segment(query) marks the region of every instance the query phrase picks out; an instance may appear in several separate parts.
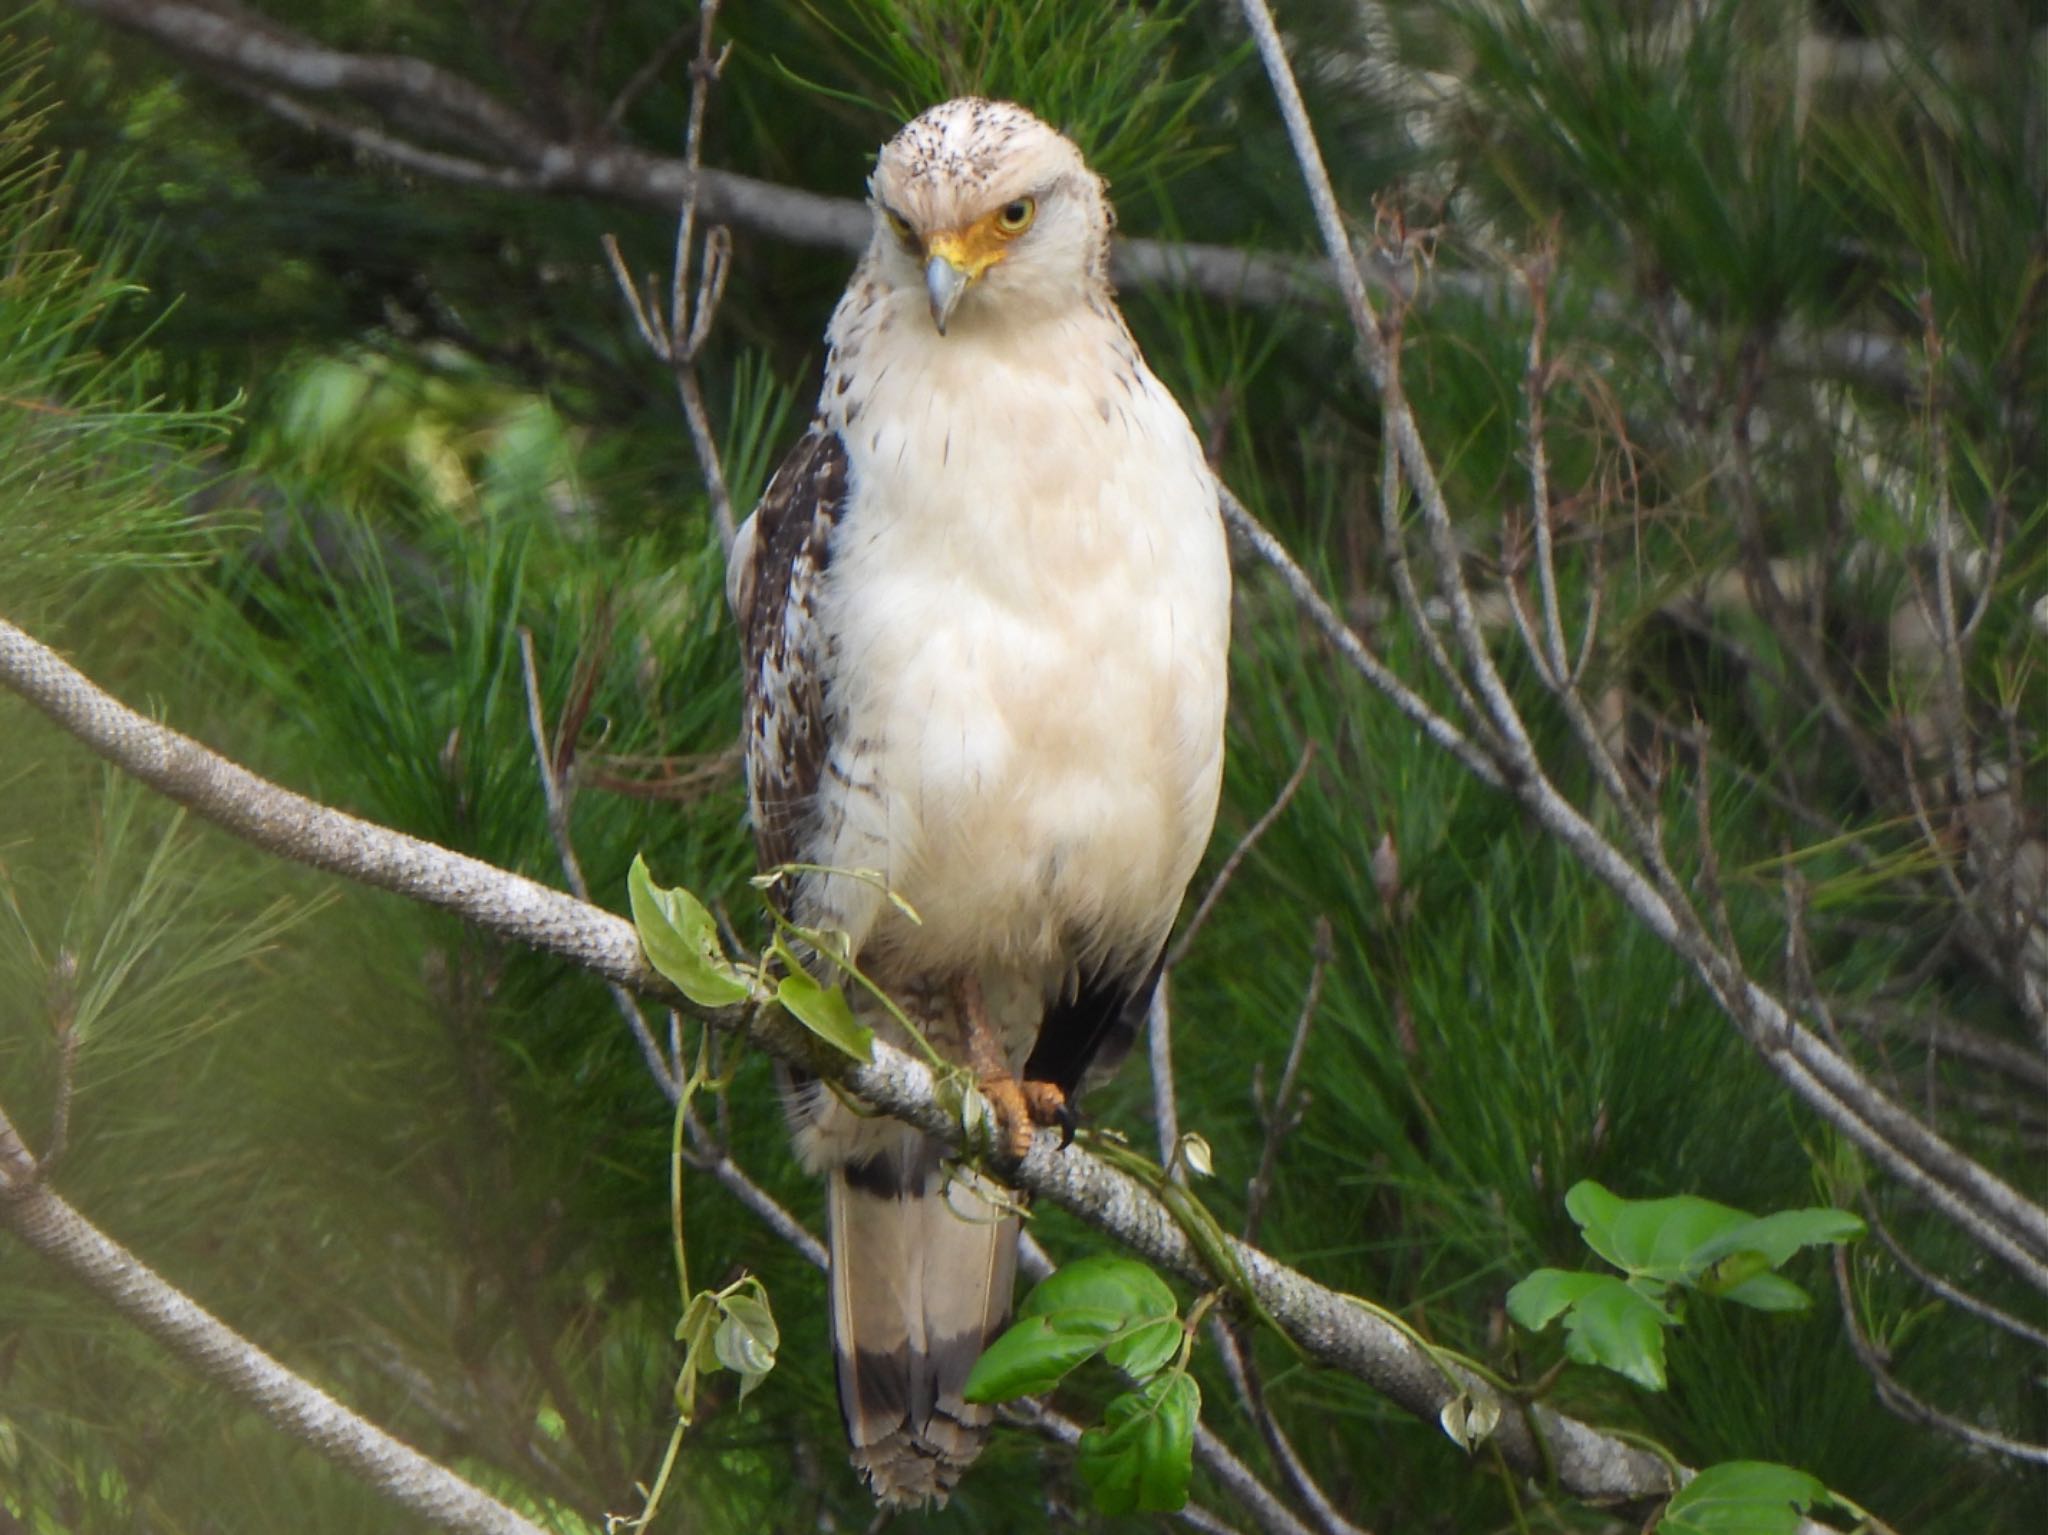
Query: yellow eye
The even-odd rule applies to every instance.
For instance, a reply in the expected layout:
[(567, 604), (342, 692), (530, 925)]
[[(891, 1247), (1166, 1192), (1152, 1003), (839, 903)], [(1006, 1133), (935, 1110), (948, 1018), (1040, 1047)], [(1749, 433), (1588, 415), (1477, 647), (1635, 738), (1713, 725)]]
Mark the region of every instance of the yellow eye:
[(881, 210), (888, 227), (898, 240), (908, 245), (914, 243), (914, 231), (906, 218), (891, 209), (884, 206)]
[(996, 229), (1003, 235), (1013, 237), (1021, 234), (1029, 227), (1035, 216), (1036, 208), (1035, 199), (1027, 197), (1010, 202), (998, 211), (994, 220)]

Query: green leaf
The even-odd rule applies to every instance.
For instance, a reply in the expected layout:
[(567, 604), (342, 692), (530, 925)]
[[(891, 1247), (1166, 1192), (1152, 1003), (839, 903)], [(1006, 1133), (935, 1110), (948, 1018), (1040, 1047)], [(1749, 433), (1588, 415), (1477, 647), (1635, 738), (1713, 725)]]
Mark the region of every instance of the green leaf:
[(1729, 1462), (1706, 1468), (1672, 1498), (1658, 1524), (1659, 1535), (1796, 1535), (1801, 1515), (1817, 1502), (1832, 1501), (1825, 1485), (1811, 1475), (1783, 1465), (1760, 1462)]
[(1035, 1286), (1018, 1309), (1019, 1316), (1045, 1315), (1071, 1310), (1107, 1311), (1122, 1321), (1149, 1321), (1176, 1315), (1176, 1303), (1172, 1291), (1156, 1273), (1140, 1262), (1112, 1256), (1085, 1258), (1062, 1267)]
[(1709, 1291), (1723, 1299), (1766, 1312), (1803, 1312), (1811, 1307), (1811, 1297), (1799, 1285), (1777, 1274), (1762, 1272), (1724, 1290)]
[(1589, 1179), (1574, 1186), (1567, 1194), (1565, 1206), (1579, 1224), (1587, 1242), (1601, 1257), (1631, 1274), (1688, 1284), (1767, 1310), (1798, 1309), (1806, 1304), (1804, 1294), (1788, 1282), (1755, 1285), (1754, 1278), (1766, 1269), (1775, 1269), (1804, 1246), (1852, 1240), (1865, 1233), (1862, 1221), (1849, 1212), (1819, 1207), (1758, 1216), (1691, 1195), (1644, 1201), (1625, 1200)]
[(1692, 1283), (1704, 1293), (1716, 1296), (1724, 1296), (1740, 1288), (1753, 1278), (1768, 1273), (1771, 1265), (1765, 1255), (1755, 1251), (1735, 1251), (1698, 1274)]
[(857, 1022), (840, 986), (823, 986), (802, 969), (793, 969), (777, 983), (777, 1002), (816, 1036), (857, 1061), (868, 1064), (872, 1059), (873, 1031)]
[(1670, 1314), (1625, 1281), (1614, 1276), (1544, 1269), (1533, 1272), (1509, 1291), (1506, 1306), (1512, 1319), (1536, 1332), (1563, 1314), (1567, 1333), (1567, 1354), (1575, 1361), (1610, 1368), (1651, 1390), (1665, 1388), (1663, 1329), (1675, 1323)]
[(686, 888), (665, 889), (654, 884), (643, 858), (637, 856), (629, 872), (629, 896), (634, 922), (649, 963), (688, 998), (701, 1006), (719, 1007), (737, 1004), (751, 996), (751, 985), (724, 954), (714, 920), (704, 906)]
[(1587, 1244), (1604, 1259), (1627, 1272), (1668, 1279), (1690, 1278), (1687, 1260), (1715, 1237), (1754, 1222), (1749, 1213), (1690, 1195), (1636, 1202), (1613, 1194), (1597, 1183), (1586, 1179), (1567, 1192), (1566, 1209), (1580, 1226)]
[(1020, 1309), (1020, 1315), (1107, 1315), (1113, 1319), (1103, 1352), (1110, 1365), (1140, 1378), (1156, 1373), (1178, 1349), (1182, 1335), (1173, 1292), (1157, 1274), (1141, 1263), (1119, 1257), (1103, 1256), (1080, 1260), (1061, 1269), (1035, 1287)]
[(1139, 1391), (1122, 1394), (1108, 1404), (1103, 1425), (1085, 1431), (1079, 1443), (1078, 1468), (1104, 1514), (1175, 1511), (1187, 1502), (1194, 1433), (1200, 1410), (1200, 1392), (1192, 1377), (1182, 1372), (1157, 1377)]
[(1185, 1333), (1176, 1316), (1170, 1316), (1164, 1320), (1136, 1327), (1106, 1344), (1103, 1350), (1105, 1359), (1113, 1366), (1139, 1380), (1149, 1378), (1167, 1365), (1178, 1352)]
[(1532, 1331), (1540, 1331), (1597, 1285), (1611, 1281), (1610, 1276), (1545, 1268), (1535, 1271), (1511, 1288), (1506, 1298), (1506, 1308), (1511, 1319)]
[(675, 1330), (675, 1339), (684, 1345), (686, 1354), (700, 1349), (708, 1344), (716, 1314), (715, 1300), (709, 1293), (700, 1293), (692, 1298)]
[(1117, 1367), (1140, 1378), (1157, 1372), (1178, 1349), (1181, 1338), (1173, 1292), (1151, 1269), (1132, 1260), (1105, 1256), (1080, 1260), (1056, 1271), (1033, 1288), (1018, 1309), (1018, 1322), (991, 1344), (971, 1371), (964, 1393), (969, 1401), (992, 1402), (1048, 1392), (1073, 1369), (1100, 1351)]
[(1044, 1316), (1022, 1318), (984, 1350), (964, 1384), (963, 1395), (969, 1402), (992, 1403), (1049, 1392), (1071, 1371), (1101, 1350), (1104, 1339), (1116, 1329), (1116, 1319), (1107, 1312), (1068, 1312), (1056, 1319)]
[(1674, 1324), (1671, 1315), (1620, 1279), (1609, 1276), (1591, 1276), (1597, 1281), (1575, 1300), (1565, 1316), (1568, 1355), (1577, 1362), (1602, 1365), (1651, 1390), (1663, 1390), (1666, 1386), (1663, 1329)]
[(1776, 1269), (1803, 1247), (1844, 1242), (1861, 1238), (1867, 1230), (1862, 1220), (1850, 1212), (1829, 1208), (1811, 1208), (1773, 1213), (1721, 1231), (1695, 1248), (1686, 1258), (1687, 1266), (1697, 1273), (1737, 1253), (1760, 1253), (1767, 1268)]

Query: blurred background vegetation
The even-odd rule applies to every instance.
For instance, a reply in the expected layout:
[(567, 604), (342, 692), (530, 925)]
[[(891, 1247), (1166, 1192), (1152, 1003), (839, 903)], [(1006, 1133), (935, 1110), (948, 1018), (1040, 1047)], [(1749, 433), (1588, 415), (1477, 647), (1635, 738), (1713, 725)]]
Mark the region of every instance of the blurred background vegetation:
[[(1998, 778), (2010, 845), (2039, 845), (2048, 698), (2048, 152), (2039, 0), (1492, 4), (1289, 0), (1279, 15), (1356, 227), (1429, 232), (1405, 370), (1483, 582), (1524, 505), (1522, 261), (1555, 240), (1550, 456), (1573, 594), (1605, 585), (1594, 681), (1633, 773), (1664, 793), (1681, 861), (1698, 862), (1684, 776), (1705, 757), (1734, 932), (1758, 973), (1791, 990), (1807, 970), (1856, 1056), (1970, 1152), (2038, 1198), (2048, 1139), (2048, 1059), (2024, 1005), (2025, 952), (1976, 941), (1955, 878), (1969, 861), (1913, 808), (1941, 736), (1913, 623), (1939, 507), (1972, 613), (1965, 728)], [(439, 183), (295, 126), (151, 43), (47, 0), (0, 20), (0, 607), (130, 702), (325, 801), (558, 884), (519, 668), (529, 629), (551, 718), (584, 696), (572, 832), (597, 898), (618, 910), (635, 850), (755, 931), (721, 553), (668, 378), (633, 335), (598, 248), (612, 230), (641, 269), (665, 263), (671, 218), (642, 206)], [(71, 1028), (79, 1044), (64, 1195), (208, 1306), (367, 1414), (563, 1532), (633, 1508), (669, 1437), (675, 1307), (666, 1210), (667, 1108), (599, 984), (410, 905), (267, 860), (120, 781), (10, 698), (0, 716), (0, 1101), (37, 1142)], [(1867, 1199), (1922, 1261), (2040, 1323), (2039, 1305), (1790, 1100), (1683, 969), (1567, 856), (1337, 667), (1260, 569), (1241, 567), (1228, 776), (1212, 871), (1314, 745), (1305, 785), (1249, 857), (1173, 981), (1181, 1120), (1215, 1145), (1211, 1206), (1235, 1226), (1326, 917), (1333, 953), (1261, 1237), (1273, 1253), (1524, 1379), (1559, 1353), (1505, 1323), (1503, 1293), (1530, 1268), (1586, 1261), (1561, 1198), (1583, 1176), (1636, 1197), (1688, 1191), (1755, 1210)], [(964, 89), (1018, 98), (1069, 129), (1113, 180), (1123, 232), (1297, 255), (1315, 249), (1297, 172), (1234, 9), (1222, 4), (811, 0), (730, 6), (704, 160), (784, 186), (857, 197), (874, 147), (921, 104)], [(400, 1529), (389, 1507), (172, 1363), (18, 1246), (0, 1239), (0, 1530), (169, 1532)], [(1756, 1457), (1805, 1467), (1903, 1530), (1974, 1535), (2029, 1527), (2048, 1481), (1887, 1411), (1849, 1346), (1825, 1259), (1806, 1257), (1810, 1315), (1692, 1314), (1661, 1397), (1574, 1371), (1556, 1389), (1569, 1411), (1655, 1436), (1687, 1464)], [(1132, 286), (1125, 311), (1227, 478), (1411, 676), (1416, 644), (1391, 613), (1377, 514), (1378, 414), (1334, 311), (1307, 292), (1280, 306)], [(272, 18), (338, 49), (430, 58), (568, 138), (679, 152), (694, 11), (676, 5), (272, 0)], [(688, 1202), (697, 1270), (764, 1275), (786, 1338), (772, 1379), (691, 1431), (666, 1530), (861, 1529), (870, 1511), (841, 1453), (818, 1275), (706, 1177)], [(1372, 1530), (1599, 1529), (1606, 1517), (1507, 1478), (1349, 1380), (1261, 1346), (1271, 1407), (1340, 1506)], [(848, 256), (739, 227), (730, 286), (701, 372), (741, 513), (802, 421)], [(1981, 1429), (2048, 1440), (2042, 1355), (1934, 1298), (1870, 1242), (1853, 1261), (1856, 1312), (1910, 1388)], [(1096, 1528), (1065, 1451), (1005, 1430), (933, 1530)], [(786, 1153), (765, 1061), (742, 1061), (722, 1117), (735, 1159), (816, 1229), (821, 1199)], [(1136, 1061), (1090, 1111), (1150, 1145), (1151, 1088)], [(1210, 1424), (1257, 1467), (1266, 1454), (1201, 1350)], [(1037, 1223), (1055, 1257), (1101, 1246), (1055, 1212)]]

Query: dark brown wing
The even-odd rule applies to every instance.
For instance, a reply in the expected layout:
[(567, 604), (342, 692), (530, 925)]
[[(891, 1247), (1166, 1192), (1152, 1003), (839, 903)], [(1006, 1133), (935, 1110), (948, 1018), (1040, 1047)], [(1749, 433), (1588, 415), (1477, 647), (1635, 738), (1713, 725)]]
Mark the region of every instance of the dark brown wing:
[(1145, 970), (1102, 965), (1083, 972), (1072, 996), (1062, 998), (1048, 1006), (1024, 1072), (1026, 1080), (1053, 1082), (1072, 1102), (1091, 1073), (1109, 1074), (1123, 1061), (1143, 1024), (1162, 971), (1164, 947)]
[(819, 588), (830, 557), (832, 534), (847, 509), (847, 457), (838, 434), (815, 423), (784, 461), (759, 503), (736, 551), (731, 593), (742, 639), (744, 667), (744, 753), (759, 865), (764, 869), (801, 860), (828, 747), (825, 654), (815, 615)]

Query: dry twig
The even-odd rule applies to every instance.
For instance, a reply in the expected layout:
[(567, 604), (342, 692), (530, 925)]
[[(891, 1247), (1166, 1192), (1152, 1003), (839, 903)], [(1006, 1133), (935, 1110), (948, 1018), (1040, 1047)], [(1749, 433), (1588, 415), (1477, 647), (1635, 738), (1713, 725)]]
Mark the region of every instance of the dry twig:
[(602, 242), (613, 272), (643, 341), (673, 374), (723, 549), (729, 556), (737, 533), (734, 511), (696, 365), (707, 339), (730, 274), (731, 244), (729, 231), (721, 225), (712, 228), (705, 240), (702, 267), (693, 301), (688, 298), (694, 255), (694, 231), (704, 184), (701, 156), (702, 128), (710, 87), (722, 70), (730, 48), (713, 53), (712, 42), (720, 0), (702, 0), (685, 140), (684, 177), (667, 300), (642, 295), (613, 237), (607, 233)]
[(1279, 1083), (1264, 1112), (1265, 1130), (1257, 1171), (1248, 1183), (1242, 1235), (1247, 1244), (1254, 1242), (1271, 1186), (1281, 1144), (1300, 1119), (1294, 1100), (1299, 1071), (1304, 1057), (1307, 1040), (1320, 1003), (1328, 968), (1333, 958), (1333, 931), (1327, 916), (1318, 916), (1313, 930), (1310, 973)]
[(1940, 1410), (1902, 1385), (1890, 1371), (1888, 1356), (1862, 1328), (1857, 1300), (1850, 1280), (1848, 1251), (1838, 1245), (1833, 1251), (1833, 1266), (1845, 1332), (1860, 1362), (1872, 1379), (1880, 1401), (1904, 1420), (1939, 1431), (1975, 1448), (2006, 1458), (2036, 1465), (2048, 1465), (2048, 1445), (2021, 1441), (1981, 1428)]
[[(569, 888), (582, 902), (592, 899), (571, 835), (569, 813), (571, 791), (562, 781), (561, 768), (574, 746), (566, 737), (550, 748), (531, 632), (523, 626), (519, 632), (523, 676), (531, 731), (551, 835)], [(636, 1042), (651, 1076), (672, 1106), (680, 1097), (680, 1061), (665, 1055), (630, 992), (613, 980), (606, 987)]]

